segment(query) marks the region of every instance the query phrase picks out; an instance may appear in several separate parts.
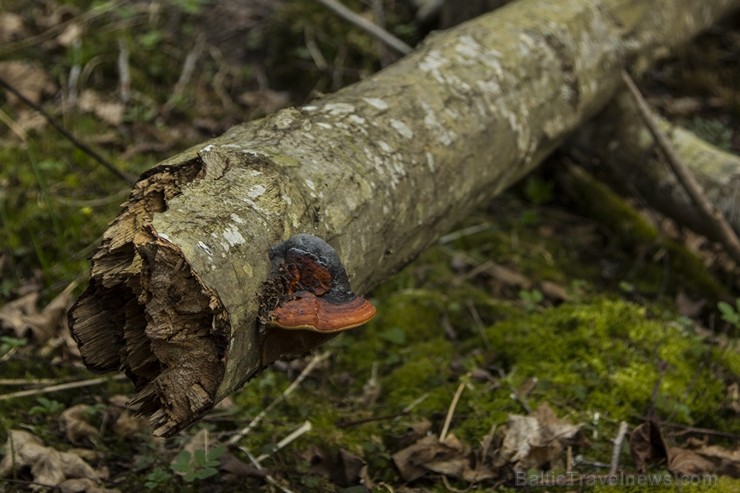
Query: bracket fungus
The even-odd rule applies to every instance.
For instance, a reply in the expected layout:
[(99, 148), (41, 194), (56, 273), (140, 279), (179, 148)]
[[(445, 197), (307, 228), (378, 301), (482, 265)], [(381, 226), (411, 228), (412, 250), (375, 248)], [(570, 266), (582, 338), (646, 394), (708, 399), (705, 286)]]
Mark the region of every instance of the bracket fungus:
[(326, 334), (336, 333), (362, 325), (372, 319), (376, 312), (375, 307), (367, 300), (354, 294), (351, 289), (348, 277), (336, 251), (325, 241), (315, 236), (307, 234), (299, 234), (270, 248), (270, 256), (273, 272), (266, 288), (266, 294), (263, 298), (263, 320), (267, 326), (291, 330), (305, 330)]

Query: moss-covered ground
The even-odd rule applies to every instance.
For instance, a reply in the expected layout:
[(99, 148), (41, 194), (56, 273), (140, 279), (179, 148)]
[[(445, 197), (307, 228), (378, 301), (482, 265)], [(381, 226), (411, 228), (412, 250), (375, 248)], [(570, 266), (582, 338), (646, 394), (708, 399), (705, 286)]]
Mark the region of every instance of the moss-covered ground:
[[(369, 480), (377, 491), (516, 491), (510, 479), (473, 484), (432, 472), (408, 484), (391, 457), (425, 433), (439, 435), (450, 412), (449, 431), (474, 449), (493, 429), (504, 427), (510, 415), (523, 415), (545, 403), (561, 418), (583, 426), (567, 452), (574, 471), (601, 474), (612, 458), (612, 442), (622, 421), (635, 428), (650, 414), (659, 416), (668, 446), (683, 446), (688, 437), (727, 447), (735, 446), (740, 432), (737, 386), (740, 376), (739, 330), (717, 310), (717, 302), (737, 299), (736, 273), (723, 271), (714, 249), (687, 248), (685, 235), (666, 233), (660, 221), (581, 173), (566, 170), (555, 156), (546, 168), (478, 210), (408, 266), (369, 295), (379, 312), (367, 326), (343, 334), (322, 347), (330, 356), (227, 454), (244, 464), (250, 451), (277, 483), (293, 491), (364, 491), (357, 478)], [(208, 20), (209, 2), (182, 0), (161, 3), (33, 2), (1, 1), (0, 15), (18, 14), (24, 27), (0, 45), (0, 59), (39, 63), (55, 87), (39, 94), (42, 106), (74, 133), (97, 147), (121, 170), (137, 174), (168, 155), (221, 132), (247, 115), (255, 117), (283, 104), (299, 104), (318, 93), (333, 90), (375, 71), (387, 55), (374, 41), (311, 2), (246, 2), (231, 26)], [(7, 125), (0, 128), (0, 304), (38, 290), (42, 306), (72, 281), (85, 282), (89, 255), (130, 188), (48, 126), (16, 133)], [(89, 448), (88, 462), (109, 472), (102, 485), (122, 491), (279, 491), (259, 473), (221, 469), (215, 477), (189, 478), (171, 462), (196, 433), (206, 429), (213, 444), (224, 442), (281, 395), (312, 356), (271, 367), (189, 431), (166, 441), (152, 438), (147, 428), (110, 429), (109, 397), (133, 391), (126, 380), (53, 393), (0, 400), (0, 448), (12, 428), (29, 431), (55, 449)], [(738, 116), (736, 74), (723, 65), (728, 44), (725, 27), (654, 76), (685, 66), (682, 86), (708, 109), (691, 121), (716, 130), (717, 144), (738, 152), (740, 137), (729, 129)], [(94, 378), (62, 344), (42, 346), (3, 328), (0, 341), (1, 394), (12, 392), (8, 379), (68, 381)], [(117, 62), (122, 44), (129, 46), (132, 95), (118, 124), (103, 123), (98, 114), (67, 109), (68, 81), (74, 66), (82, 68), (82, 86), (117, 102)], [(414, 23), (410, 2), (385, 1), (386, 21), (394, 33), (414, 43), (428, 27)], [(60, 412), (78, 403), (91, 406), (86, 418), (100, 432), (72, 444), (60, 424)], [(174, 91), (185, 60), (202, 33), (207, 37), (197, 69), (181, 91)], [(643, 491), (643, 486), (584, 484), (550, 490)], [(682, 491), (738, 491), (739, 481), (722, 476), (714, 486), (684, 486)], [(2, 492), (26, 489), (32, 476), (26, 470), (0, 481)], [(4, 123), (19, 118), (27, 108), (3, 96), (0, 103)], [(80, 24), (84, 31), (74, 42), (64, 43), (54, 23)], [(312, 429), (276, 452), (275, 445), (308, 420)], [(340, 473), (351, 469), (341, 457), (358, 457), (366, 468), (345, 478)], [(626, 441), (619, 459), (623, 470), (636, 471)], [(657, 463), (648, 472), (666, 475), (666, 463)], [(649, 491), (677, 491), (676, 484), (664, 484)], [(710, 77), (701, 60), (721, 67)], [(682, 299), (703, 302), (703, 308), (691, 310)], [(449, 407), (462, 382), (463, 389), (453, 413)], [(365, 8), (363, 1), (344, 2), (358, 11)]]

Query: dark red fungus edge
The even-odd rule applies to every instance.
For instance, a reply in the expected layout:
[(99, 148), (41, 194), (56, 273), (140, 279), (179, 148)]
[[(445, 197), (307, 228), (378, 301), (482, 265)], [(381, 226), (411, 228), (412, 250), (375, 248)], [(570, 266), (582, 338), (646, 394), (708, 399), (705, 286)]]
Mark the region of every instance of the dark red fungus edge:
[(262, 299), (262, 320), (266, 325), (286, 329), (298, 329), (324, 333), (338, 332), (359, 326), (369, 321), (376, 313), (374, 306), (367, 300), (357, 296), (352, 292), (346, 272), (335, 250), (321, 238), (307, 234), (299, 234), (272, 247), (270, 251), (272, 270), (270, 278), (266, 283)]

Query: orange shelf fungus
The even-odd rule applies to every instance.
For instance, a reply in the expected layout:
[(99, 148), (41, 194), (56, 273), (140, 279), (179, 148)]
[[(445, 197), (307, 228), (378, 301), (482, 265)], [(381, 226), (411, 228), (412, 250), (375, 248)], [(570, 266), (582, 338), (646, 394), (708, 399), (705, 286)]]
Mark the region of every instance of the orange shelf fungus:
[(287, 329), (307, 330), (326, 334), (339, 332), (362, 325), (372, 319), (376, 312), (375, 308), (369, 301), (357, 296), (352, 292), (346, 272), (335, 250), (323, 240), (315, 236), (307, 234), (298, 234), (270, 249), (270, 254), (273, 270), (272, 278), (268, 283), (266, 302), (267, 315), (263, 318), (266, 325)]

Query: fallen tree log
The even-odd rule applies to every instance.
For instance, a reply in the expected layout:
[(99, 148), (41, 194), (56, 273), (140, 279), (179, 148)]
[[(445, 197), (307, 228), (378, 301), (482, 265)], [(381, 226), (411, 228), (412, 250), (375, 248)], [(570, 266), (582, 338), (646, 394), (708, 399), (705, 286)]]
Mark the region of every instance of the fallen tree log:
[[(721, 241), (716, 226), (702, 215), (664, 161), (654, 139), (642, 121), (633, 101), (626, 93), (614, 99), (590, 124), (581, 126), (571, 139), (569, 149), (578, 153), (579, 161), (588, 164), (592, 171), (626, 193), (637, 193), (644, 202), (681, 224), (715, 241)], [(655, 114), (656, 122), (668, 136), (674, 149), (701, 184), (705, 195), (723, 214), (736, 233), (740, 233), (740, 157), (721, 150), (704, 141), (691, 132), (674, 125)]]
[(157, 165), (141, 177), (93, 256), (90, 284), (68, 314), (70, 327), (86, 364), (96, 371), (125, 370), (138, 389), (134, 402), (148, 415), (157, 435), (170, 435), (197, 420), (219, 400), (239, 388), (265, 366), (281, 356), (303, 353), (332, 336), (308, 331), (269, 328), (260, 323), (260, 296), (271, 270), (270, 247), (297, 233), (311, 233), (328, 241), (339, 253), (355, 290), (361, 294), (386, 279), (467, 214), (472, 208), (502, 191), (538, 165), (576, 127), (603, 107), (621, 84), (620, 71), (629, 63), (638, 71), (740, 5), (740, 0), (577, 1), (522, 0), (428, 39), (416, 52), (368, 79), (298, 109), (289, 109), (239, 127)]

